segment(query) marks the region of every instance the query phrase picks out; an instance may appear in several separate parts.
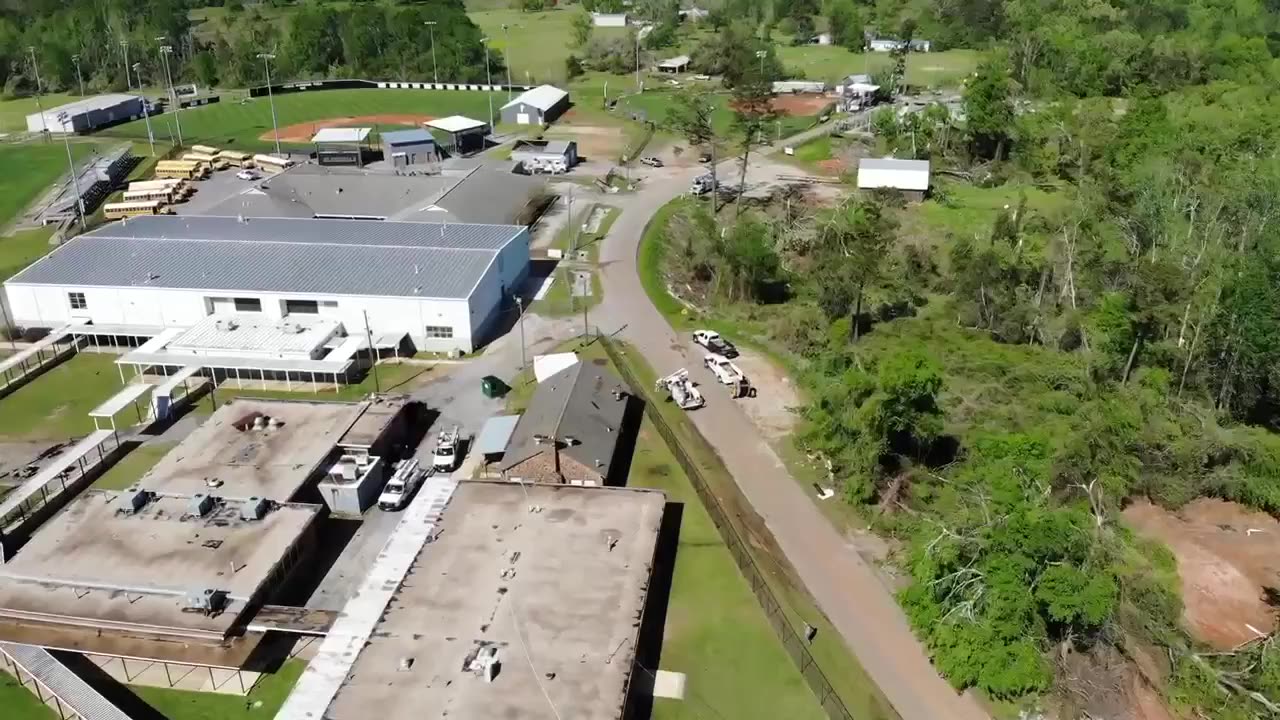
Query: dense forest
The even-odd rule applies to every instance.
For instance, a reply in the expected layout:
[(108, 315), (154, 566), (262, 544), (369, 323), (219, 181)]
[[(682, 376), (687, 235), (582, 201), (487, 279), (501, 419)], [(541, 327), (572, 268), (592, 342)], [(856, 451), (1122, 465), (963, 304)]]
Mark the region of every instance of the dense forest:
[[(1280, 716), (1280, 654), (1269, 636), (1214, 652), (1186, 632), (1173, 556), (1128, 528), (1119, 512), (1139, 498), (1176, 509), (1199, 497), (1221, 498), (1280, 515), (1280, 134), (1276, 47), (1280, 8), (1252, 3), (994, 1), (861, 4), (834, 0), (817, 27), (849, 19), (855, 47), (867, 32), (987, 49), (986, 60), (965, 84), (959, 113), (938, 104), (905, 114), (892, 107), (872, 113), (870, 137), (833, 139), (856, 154), (931, 159), (935, 188), (923, 207), (891, 195), (852, 196), (819, 203), (802, 191), (754, 204), (727, 203), (713, 216), (706, 203), (682, 202), (665, 224), (662, 282), (690, 309), (792, 364), (810, 396), (796, 440), (803, 453), (821, 460), (851, 506), (902, 545), (896, 561), (910, 577), (901, 602), (940, 670), (958, 687), (976, 687), (991, 698), (1053, 705), (1059, 717), (1115, 717), (1104, 670), (1145, 657), (1144, 672), (1178, 714), (1226, 719)], [(775, 28), (817, 8), (729, 0), (725, 14)], [(696, 96), (682, 99), (670, 128), (697, 144), (709, 140)], [(973, 198), (1002, 198), (989, 212), (972, 210)], [(748, 150), (749, 132), (718, 139)], [(738, 120), (750, 123), (750, 106), (738, 99)], [(758, 70), (746, 63), (744, 89)]]
[[(34, 47), (43, 88), (56, 91), (78, 91), (77, 62), (88, 92), (126, 89), (125, 42), (130, 65), (141, 64), (130, 83), (165, 84), (159, 52), (161, 44), (174, 48), (169, 65), (175, 81), (238, 87), (264, 84), (265, 72), (259, 53), (275, 54), (273, 78), (300, 79), (331, 76), (396, 77), (430, 77), (437, 66), (441, 79), (481, 83), (486, 77), (485, 50), (480, 29), (468, 18), (462, 0), (432, 0), (408, 4), (363, 2), (338, 5), (300, 4), (285, 16), (276, 15), (272, 2), (250, 5), (234, 0), (219, 5), (223, 14), (210, 31), (195, 32), (188, 10), (208, 3), (177, 0), (73, 0), (69, 2), (10, 0), (0, 3), (0, 86), (6, 96), (30, 94), (36, 89), (29, 47)], [(490, 70), (497, 77), (506, 70), (500, 51), (490, 50)], [(434, 61), (430, 51), (433, 30), (436, 51)]]

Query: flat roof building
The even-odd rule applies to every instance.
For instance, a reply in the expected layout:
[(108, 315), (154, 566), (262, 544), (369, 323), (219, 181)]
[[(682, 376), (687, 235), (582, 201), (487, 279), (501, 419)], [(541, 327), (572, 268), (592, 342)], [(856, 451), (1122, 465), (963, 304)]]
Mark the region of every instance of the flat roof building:
[[(369, 718), (491, 718), (617, 720), (625, 714), (640, 625), (643, 617), (666, 498), (660, 491), (515, 485), (474, 481), (459, 483), (443, 513), (432, 541), (423, 545), (412, 565), (411, 578), (401, 583), (377, 621), (323, 713), (325, 720), (365, 720)], [(295, 694), (317, 690), (305, 674)], [(292, 696), (280, 716), (293, 718)]]
[[(342, 338), (365, 334), (366, 318), (370, 334), (408, 336), (418, 350), (469, 351), (485, 340), (513, 290), (524, 280), (529, 264), (529, 232), (524, 226), (347, 220), (182, 216), (145, 216), (111, 224), (69, 241), (4, 283), (13, 322), (23, 327), (55, 327), (71, 323), (135, 327), (139, 336), (155, 336), (155, 328), (192, 329), (211, 316), (231, 313), (253, 315), (282, 332), (291, 328), (286, 319), (298, 316), (336, 321)], [(447, 210), (436, 217), (448, 220)]]
[(27, 115), (26, 120), (28, 132), (73, 133), (83, 133), (107, 126), (140, 118), (143, 113), (143, 100), (140, 96), (127, 94), (106, 94), (85, 98)]
[(546, 125), (552, 122), (567, 110), (571, 104), (569, 92), (551, 85), (542, 85), (522, 93), (501, 108), (501, 122), (525, 125)]
[(929, 189), (930, 177), (930, 163), (926, 160), (913, 160), (890, 158), (862, 158), (859, 162), (857, 181), (857, 187), (861, 190), (870, 190), (881, 189), (896, 190), (913, 199), (920, 200)]

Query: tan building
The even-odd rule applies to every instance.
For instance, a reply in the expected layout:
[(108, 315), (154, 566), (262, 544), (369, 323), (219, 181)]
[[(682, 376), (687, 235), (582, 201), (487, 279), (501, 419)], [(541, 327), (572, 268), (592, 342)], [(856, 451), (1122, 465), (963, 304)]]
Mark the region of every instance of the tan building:
[(602, 367), (579, 362), (551, 376), (540, 383), (526, 411), (518, 421), (499, 467), (504, 478), (513, 481), (597, 486), (609, 484), (630, 395), (621, 380)]

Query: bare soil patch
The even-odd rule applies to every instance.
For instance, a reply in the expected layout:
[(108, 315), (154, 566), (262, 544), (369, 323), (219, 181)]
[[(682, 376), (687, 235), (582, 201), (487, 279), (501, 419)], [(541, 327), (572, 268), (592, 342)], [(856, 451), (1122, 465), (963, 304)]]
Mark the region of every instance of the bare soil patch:
[(770, 442), (785, 440), (791, 435), (799, 419), (797, 409), (802, 402), (792, 380), (779, 368), (766, 357), (752, 350), (740, 348), (740, 355), (734, 360), (758, 391), (755, 397), (743, 399), (738, 403)]
[(1277, 627), (1275, 610), (1267, 603), (1266, 591), (1280, 586), (1280, 521), (1266, 514), (1249, 510), (1238, 504), (1214, 499), (1200, 499), (1189, 504), (1175, 514), (1144, 501), (1131, 505), (1123, 514), (1128, 524), (1141, 534), (1164, 542), (1176, 556), (1184, 605), (1184, 620), (1193, 636), (1220, 650), (1228, 650), (1259, 635), (1274, 632)]
[(545, 134), (546, 139), (566, 139), (573, 140), (577, 143), (579, 155), (588, 158), (599, 158), (614, 157), (622, 150), (625, 138), (621, 128), (587, 125), (565, 125), (561, 124), (553, 131)]
[[(280, 128), (280, 141), (292, 143), (304, 143), (309, 141), (319, 129), (338, 127), (386, 125), (400, 125), (417, 126), (436, 118), (430, 115), (385, 113), (379, 114), (337, 117), (293, 124)], [(271, 130), (260, 135), (259, 140), (272, 141), (275, 136)]]
[(823, 94), (785, 94), (774, 97), (771, 104), (773, 109), (777, 112), (800, 117), (817, 115), (832, 103), (833, 99)]

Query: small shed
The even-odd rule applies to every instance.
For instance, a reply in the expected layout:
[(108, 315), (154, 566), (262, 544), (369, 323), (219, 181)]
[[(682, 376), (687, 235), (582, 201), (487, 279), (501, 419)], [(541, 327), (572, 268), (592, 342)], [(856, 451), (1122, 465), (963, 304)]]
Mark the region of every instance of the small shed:
[(354, 166), (361, 167), (365, 164), (370, 148), (367, 140), (373, 129), (366, 127), (354, 127), (350, 128), (322, 128), (310, 139), (315, 148), (317, 161), (320, 165), (339, 166)]
[(424, 164), (438, 160), (438, 153), (434, 138), (425, 128), (384, 132), (381, 136), (384, 158), (396, 167), (403, 167)]
[(686, 55), (680, 55), (675, 57), (663, 60), (657, 63), (657, 68), (660, 72), (677, 73), (686, 72), (691, 62), (690, 56)]
[(503, 122), (524, 125), (546, 125), (554, 120), (570, 107), (569, 92), (551, 85), (542, 85), (523, 93), (502, 107), (501, 118)]
[(475, 441), (474, 451), (487, 463), (495, 462), (501, 459), (507, 448), (520, 417), (519, 415), (506, 415), (492, 417), (486, 421)]
[(438, 144), (439, 149), (452, 155), (465, 155), (485, 150), (485, 138), (490, 130), (489, 123), (458, 115), (454, 115), (425, 122), (426, 127), (439, 131), (445, 136)]
[(929, 189), (930, 177), (930, 163), (926, 160), (913, 160), (890, 158), (862, 158), (859, 163), (857, 182), (858, 190), (868, 190), (885, 189), (898, 191), (910, 199), (921, 201)]

